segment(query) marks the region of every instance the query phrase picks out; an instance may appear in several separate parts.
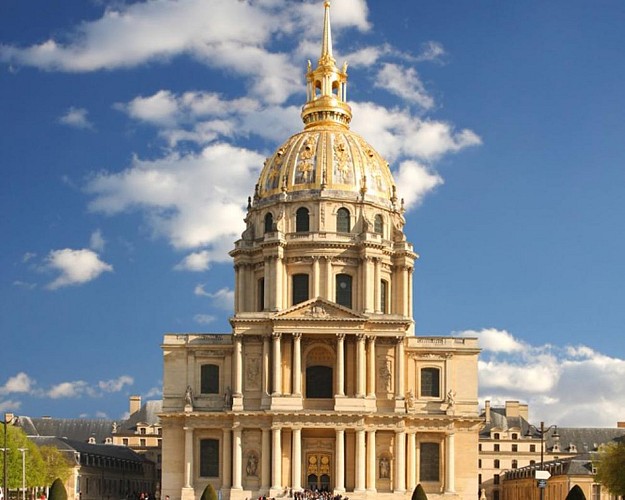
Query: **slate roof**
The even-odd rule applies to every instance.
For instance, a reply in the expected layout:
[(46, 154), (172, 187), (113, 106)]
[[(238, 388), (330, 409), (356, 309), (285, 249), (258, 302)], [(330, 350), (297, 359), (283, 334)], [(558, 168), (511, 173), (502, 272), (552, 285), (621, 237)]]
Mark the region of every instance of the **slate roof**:
[(109, 419), (67, 419), (43, 417), (41, 418), (34, 418), (26, 416), (20, 416), (18, 424), (29, 437), (51, 437), (66, 438), (71, 440), (87, 442), (90, 438), (94, 438), (97, 443), (104, 443), (107, 437), (111, 437), (114, 421)]
[[(490, 422), (485, 424), (485, 426), (480, 430), (480, 438), (489, 438), (492, 429), (496, 429), (504, 431), (511, 429), (520, 429), (521, 436), (525, 434), (529, 428), (529, 423), (522, 417), (506, 417), (505, 412), (505, 408), (499, 408), (495, 407), (490, 409)], [(484, 417), (484, 413), (482, 413), (481, 417)]]
[(139, 462), (145, 462), (149, 461), (128, 447), (124, 446), (119, 446), (108, 444), (92, 444), (85, 442), (65, 438), (33, 436), (29, 438), (36, 444), (40, 446), (45, 445), (55, 446), (64, 453), (70, 452), (93, 455), (130, 461)]
[[(558, 442), (562, 453), (575, 453), (582, 454), (590, 452), (597, 451), (599, 445), (612, 442), (617, 442), (625, 437), (625, 428), (572, 428), (558, 427), (557, 431), (559, 436), (557, 440), (553, 435), (553, 430), (547, 434), (545, 441), (547, 450), (551, 451), (555, 443)], [(571, 445), (574, 445), (574, 450), (571, 449)]]
[(162, 412), (162, 400), (153, 400), (147, 402), (141, 406), (140, 410), (132, 414), (128, 419), (121, 422), (117, 431), (119, 433), (125, 433), (129, 432), (134, 433), (138, 423), (144, 423), (150, 425), (160, 424), (160, 419), (158, 415)]

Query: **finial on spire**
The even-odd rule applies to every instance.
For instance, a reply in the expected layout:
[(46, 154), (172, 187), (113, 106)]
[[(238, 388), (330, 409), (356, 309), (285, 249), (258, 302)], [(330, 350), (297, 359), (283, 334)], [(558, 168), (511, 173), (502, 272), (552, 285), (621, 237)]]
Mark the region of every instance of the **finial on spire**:
[(330, 20), (330, 2), (325, 0), (324, 5), (324, 17), (323, 34), (322, 41), (321, 56), (319, 62), (320, 65), (331, 61), (334, 62), (332, 50), (332, 42)]

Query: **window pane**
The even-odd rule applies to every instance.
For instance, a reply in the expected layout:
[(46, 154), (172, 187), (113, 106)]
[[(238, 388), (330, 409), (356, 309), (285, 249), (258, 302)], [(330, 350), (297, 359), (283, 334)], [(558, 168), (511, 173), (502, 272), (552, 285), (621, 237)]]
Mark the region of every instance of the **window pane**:
[(383, 232), (383, 221), (382, 216), (378, 214), (378, 215), (375, 216), (374, 223), (374, 232), (381, 235)]
[(258, 281), (258, 288), (257, 295), (258, 299), (257, 310), (259, 311), (263, 311), (264, 309), (264, 278), (260, 278)]
[(386, 308), (387, 300), (387, 288), (388, 284), (385, 280), (381, 280), (380, 285), (380, 309), (382, 313), (387, 313), (387, 306)]
[(306, 274), (295, 274), (292, 278), (292, 304), (294, 305), (304, 301), (308, 300), (309, 296), (309, 276)]
[(350, 232), (350, 214), (348, 210), (344, 208), (340, 208), (337, 212), (337, 232), (346, 232), (344, 233)]
[(264, 231), (265, 233), (272, 232), (273, 230), (273, 217), (271, 213), (267, 213), (264, 220)]
[(306, 369), (306, 398), (333, 398), (333, 383), (332, 379), (333, 371), (331, 367), (321, 366), (311, 366)]
[(309, 212), (307, 208), (302, 207), (297, 210), (296, 215), (296, 232), (309, 232)]
[(205, 477), (219, 477), (219, 441), (214, 439), (205, 439), (200, 441), (200, 476)]
[(340, 274), (336, 276), (336, 303), (349, 308), (352, 308), (352, 276), (345, 274)]
[(203, 394), (219, 394), (219, 366), (212, 364), (207, 364), (201, 366), (201, 385), (200, 392)]
[(439, 462), (440, 458), (439, 445), (438, 443), (421, 443), (420, 448), (420, 477), (421, 481), (439, 481)]
[(421, 397), (440, 397), (439, 378), (439, 369), (435, 368), (425, 368), (421, 370)]

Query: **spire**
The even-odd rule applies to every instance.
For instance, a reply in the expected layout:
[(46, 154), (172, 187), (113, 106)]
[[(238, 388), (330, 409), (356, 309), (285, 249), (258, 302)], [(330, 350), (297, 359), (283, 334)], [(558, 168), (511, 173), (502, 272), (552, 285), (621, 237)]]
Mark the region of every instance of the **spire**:
[(321, 55), (318, 64), (320, 65), (333, 65), (335, 62), (332, 52), (332, 41), (330, 19), (330, 1), (324, 1), (324, 20), (322, 42)]
[(351, 120), (351, 108), (346, 104), (347, 84), (347, 62), (340, 70), (336, 66), (332, 51), (332, 43), (330, 17), (330, 2), (326, 0), (324, 4), (324, 19), (321, 46), (321, 54), (316, 67), (313, 71), (310, 61), (308, 62), (307, 79), (307, 101), (302, 110), (302, 118), (306, 128), (321, 124), (326, 125), (339, 125), (343, 127), (348, 127)]

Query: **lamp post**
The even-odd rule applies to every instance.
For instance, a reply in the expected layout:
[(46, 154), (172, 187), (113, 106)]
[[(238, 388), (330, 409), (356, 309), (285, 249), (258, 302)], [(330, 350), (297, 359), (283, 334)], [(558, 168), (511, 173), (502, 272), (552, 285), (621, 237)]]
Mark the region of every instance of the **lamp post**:
[(26, 490), (25, 485), (26, 487), (25, 474), (25, 452), (29, 450), (26, 448), (18, 448), (22, 455), (22, 500), (26, 500)]
[[(540, 437), (541, 446), (540, 451), (540, 470), (543, 471), (544, 469), (544, 446), (545, 436), (551, 429), (555, 429), (552, 435), (554, 437), (559, 437), (557, 430), (557, 425), (552, 425), (547, 428), (542, 420), (540, 423), (540, 429), (530, 423), (526, 435), (528, 438), (533, 436), (532, 428)], [(539, 487), (540, 493), (540, 500), (544, 500), (544, 487)]]
[(7, 453), (8, 449), (7, 444), (7, 426), (13, 422), (14, 418), (14, 414), (10, 413), (4, 413), (4, 448), (2, 448), (3, 452), (3, 492), (4, 498), (8, 500), (7, 481)]

